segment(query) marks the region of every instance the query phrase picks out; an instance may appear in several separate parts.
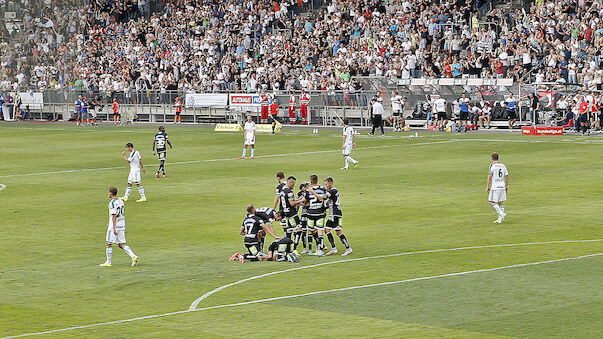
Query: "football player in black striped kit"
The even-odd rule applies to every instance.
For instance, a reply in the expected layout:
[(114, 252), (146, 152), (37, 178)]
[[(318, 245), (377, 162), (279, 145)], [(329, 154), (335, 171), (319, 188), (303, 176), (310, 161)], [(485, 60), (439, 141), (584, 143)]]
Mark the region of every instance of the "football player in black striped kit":
[(160, 163), (158, 170), (155, 177), (160, 178), (160, 174), (162, 171), (163, 177), (166, 177), (165, 165), (167, 149), (166, 144), (170, 146), (170, 149), (174, 148), (169, 140), (166, 132), (164, 126), (159, 126), (159, 132), (155, 135), (153, 143), (153, 155), (157, 154), (159, 159)]
[(342, 231), (342, 214), (338, 189), (333, 186), (333, 177), (328, 177), (324, 179), (325, 187), (325, 194), (315, 193), (311, 187), (309, 191), (314, 193), (319, 200), (328, 200), (329, 216), (325, 228), (325, 232), (332, 248), (326, 255), (338, 254), (333, 236), (331, 231), (334, 230), (346, 248), (346, 249), (342, 256), (345, 256), (354, 253)]

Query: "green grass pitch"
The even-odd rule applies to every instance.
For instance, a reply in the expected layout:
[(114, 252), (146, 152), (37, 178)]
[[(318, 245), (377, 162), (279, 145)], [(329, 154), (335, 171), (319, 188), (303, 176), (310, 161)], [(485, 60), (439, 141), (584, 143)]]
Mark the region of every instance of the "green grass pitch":
[[(203, 308), (314, 292), (603, 253), (603, 241), (547, 243), (504, 247), (479, 246), (568, 240), (603, 239), (601, 204), (603, 137), (526, 137), (504, 134), (445, 134), (420, 133), (417, 139), (401, 133), (384, 138), (359, 136), (353, 156), (361, 162), (359, 168), (341, 172), (341, 131), (284, 130), (279, 136), (258, 135), (256, 160), (236, 160), (242, 148), (242, 133), (215, 133), (207, 128), (166, 126), (175, 149), (168, 152), (167, 178), (155, 179), (156, 159), (150, 154), (155, 126), (78, 128), (64, 125), (0, 125), (0, 184), (7, 186), (0, 193), (1, 258), (0, 263), (0, 337), (183, 311), (201, 295), (227, 284), (266, 273), (327, 262), (409, 252), (477, 246), (473, 248), (366, 259), (300, 269), (252, 280), (216, 292), (198, 304), (203, 310), (44, 334), (40, 337), (251, 337), (329, 337), (480, 338), (489, 337), (572, 338), (598, 338), (603, 331), (603, 255), (453, 276), (338, 291), (209, 309)], [(265, 262), (240, 264), (226, 261), (231, 254), (244, 249), (238, 231), (248, 203), (261, 207), (272, 205), (277, 170), (306, 181), (309, 175), (333, 176), (342, 200), (344, 230), (355, 252), (349, 257), (302, 257), (299, 264)], [(103, 262), (109, 186), (115, 185), (123, 195), (129, 170), (121, 154), (127, 141), (134, 143), (149, 171), (142, 179), (149, 201), (137, 205), (138, 191), (134, 190), (125, 210), (128, 243), (141, 259), (139, 267), (129, 268), (129, 257), (116, 247), (111, 268), (97, 267)], [(505, 223), (493, 224), (495, 213), (488, 205), (485, 189), (490, 152), (497, 151), (511, 172)]]

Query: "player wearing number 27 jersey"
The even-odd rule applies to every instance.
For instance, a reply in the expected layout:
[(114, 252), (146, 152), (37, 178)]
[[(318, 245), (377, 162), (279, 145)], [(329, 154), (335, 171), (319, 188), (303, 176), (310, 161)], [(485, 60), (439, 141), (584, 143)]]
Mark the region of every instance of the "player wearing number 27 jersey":
[(498, 215), (498, 219), (493, 222), (495, 223), (501, 223), (504, 219), (506, 215), (504, 211), (504, 203), (506, 200), (506, 195), (508, 186), (509, 174), (505, 165), (497, 160), (500, 158), (497, 152), (491, 154), (492, 163), (490, 164), (487, 185), (487, 191), (489, 195), (488, 200), (490, 205), (494, 208)]
[(162, 171), (164, 177), (166, 177), (165, 166), (167, 148), (166, 144), (173, 148), (171, 143), (165, 130), (164, 126), (159, 126), (159, 132), (154, 136), (153, 147), (153, 155), (157, 154), (159, 159), (160, 163), (158, 170), (156, 173), (156, 177), (159, 178)]

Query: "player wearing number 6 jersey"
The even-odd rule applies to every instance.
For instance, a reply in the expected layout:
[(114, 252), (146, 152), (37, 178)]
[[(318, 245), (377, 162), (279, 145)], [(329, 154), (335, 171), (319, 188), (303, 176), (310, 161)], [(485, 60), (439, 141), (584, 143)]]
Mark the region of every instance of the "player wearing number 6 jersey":
[(125, 224), (124, 203), (121, 199), (117, 197), (117, 188), (113, 187), (109, 187), (109, 198), (111, 199), (108, 205), (109, 211), (109, 223), (107, 224), (106, 245), (106, 262), (98, 266), (104, 267), (112, 267), (112, 244), (116, 244), (126, 252), (132, 258), (131, 266), (135, 266), (138, 262), (139, 257), (135, 255), (128, 245), (126, 245), (125, 230)]
[(498, 161), (499, 157), (498, 153), (494, 152), (491, 156), (492, 162), (490, 165), (487, 186), (487, 191), (489, 195), (488, 200), (490, 205), (494, 208), (498, 215), (498, 219), (493, 222), (496, 223), (502, 223), (506, 215), (504, 211), (504, 203), (506, 200), (506, 195), (508, 187), (508, 182), (509, 178), (507, 169), (505, 165)]
[(159, 159), (160, 163), (158, 170), (156, 173), (156, 177), (159, 178), (162, 171), (164, 177), (166, 177), (165, 166), (166, 157), (167, 149), (166, 144), (170, 146), (170, 150), (173, 148), (171, 143), (168, 138), (168, 136), (163, 125), (159, 127), (159, 132), (155, 135), (153, 145), (153, 155), (157, 154)]

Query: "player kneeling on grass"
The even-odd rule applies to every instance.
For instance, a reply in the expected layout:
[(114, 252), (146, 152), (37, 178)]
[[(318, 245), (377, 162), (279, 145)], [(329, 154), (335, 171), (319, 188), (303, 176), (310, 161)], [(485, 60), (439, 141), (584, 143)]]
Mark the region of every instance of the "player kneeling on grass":
[(265, 224), (261, 218), (256, 215), (256, 208), (252, 205), (247, 205), (247, 213), (240, 229), (240, 234), (244, 236), (244, 244), (249, 253), (244, 255), (237, 253), (233, 254), (228, 260), (231, 261), (238, 259), (240, 263), (243, 263), (245, 259), (251, 261), (260, 261), (265, 255), (262, 253), (259, 242), (259, 233), (262, 229), (266, 233), (271, 235), (273, 238), (278, 239), (278, 238), (272, 229)]
[(334, 186), (332, 177), (328, 177), (324, 179), (325, 189), (325, 194), (316, 194), (312, 188), (307, 189), (316, 196), (318, 200), (327, 200), (329, 211), (329, 216), (325, 228), (325, 233), (332, 247), (330, 251), (325, 254), (328, 255), (338, 254), (333, 236), (331, 232), (333, 229), (340, 239), (342, 243), (346, 248), (346, 251), (341, 255), (344, 256), (354, 253), (342, 231), (342, 215), (339, 192)]
[(506, 196), (509, 178), (507, 169), (505, 165), (498, 161), (499, 157), (498, 153), (494, 152), (491, 156), (492, 162), (490, 165), (487, 186), (487, 191), (489, 195), (488, 202), (496, 211), (498, 215), (498, 219), (493, 222), (495, 223), (502, 223), (506, 215), (504, 211), (504, 203), (506, 200)]
[(256, 127), (252, 119), (251, 115), (247, 115), (247, 121), (244, 126), (244, 147), (242, 155), (238, 159), (245, 159), (248, 146), (251, 146), (251, 154), (250, 159), (254, 159), (255, 145)]
[(106, 245), (106, 262), (98, 266), (104, 267), (112, 267), (112, 244), (116, 244), (128, 254), (132, 258), (131, 266), (135, 266), (138, 262), (139, 257), (135, 255), (128, 245), (126, 244), (125, 231), (125, 224), (124, 203), (121, 199), (117, 197), (117, 188), (113, 187), (109, 187), (109, 198), (111, 199), (108, 205), (109, 211), (109, 223), (107, 224)]
[(260, 260), (286, 261), (297, 263), (299, 262), (299, 256), (292, 252), (292, 247), (293, 241), (289, 237), (285, 237), (279, 239), (275, 241), (269, 246), (267, 255)]
[(130, 156), (126, 156), (126, 151), (122, 152), (123, 155), (126, 162), (130, 163), (130, 170), (128, 178), (127, 187), (124, 197), (121, 199), (124, 201), (128, 201), (132, 188), (132, 184), (136, 182), (141, 198), (135, 202), (146, 202), (146, 197), (143, 186), (141, 184), (141, 169), (142, 173), (146, 173), (146, 169), (145, 169), (141, 159), (140, 153), (134, 149), (132, 143), (126, 143), (126, 149), (130, 152)]

